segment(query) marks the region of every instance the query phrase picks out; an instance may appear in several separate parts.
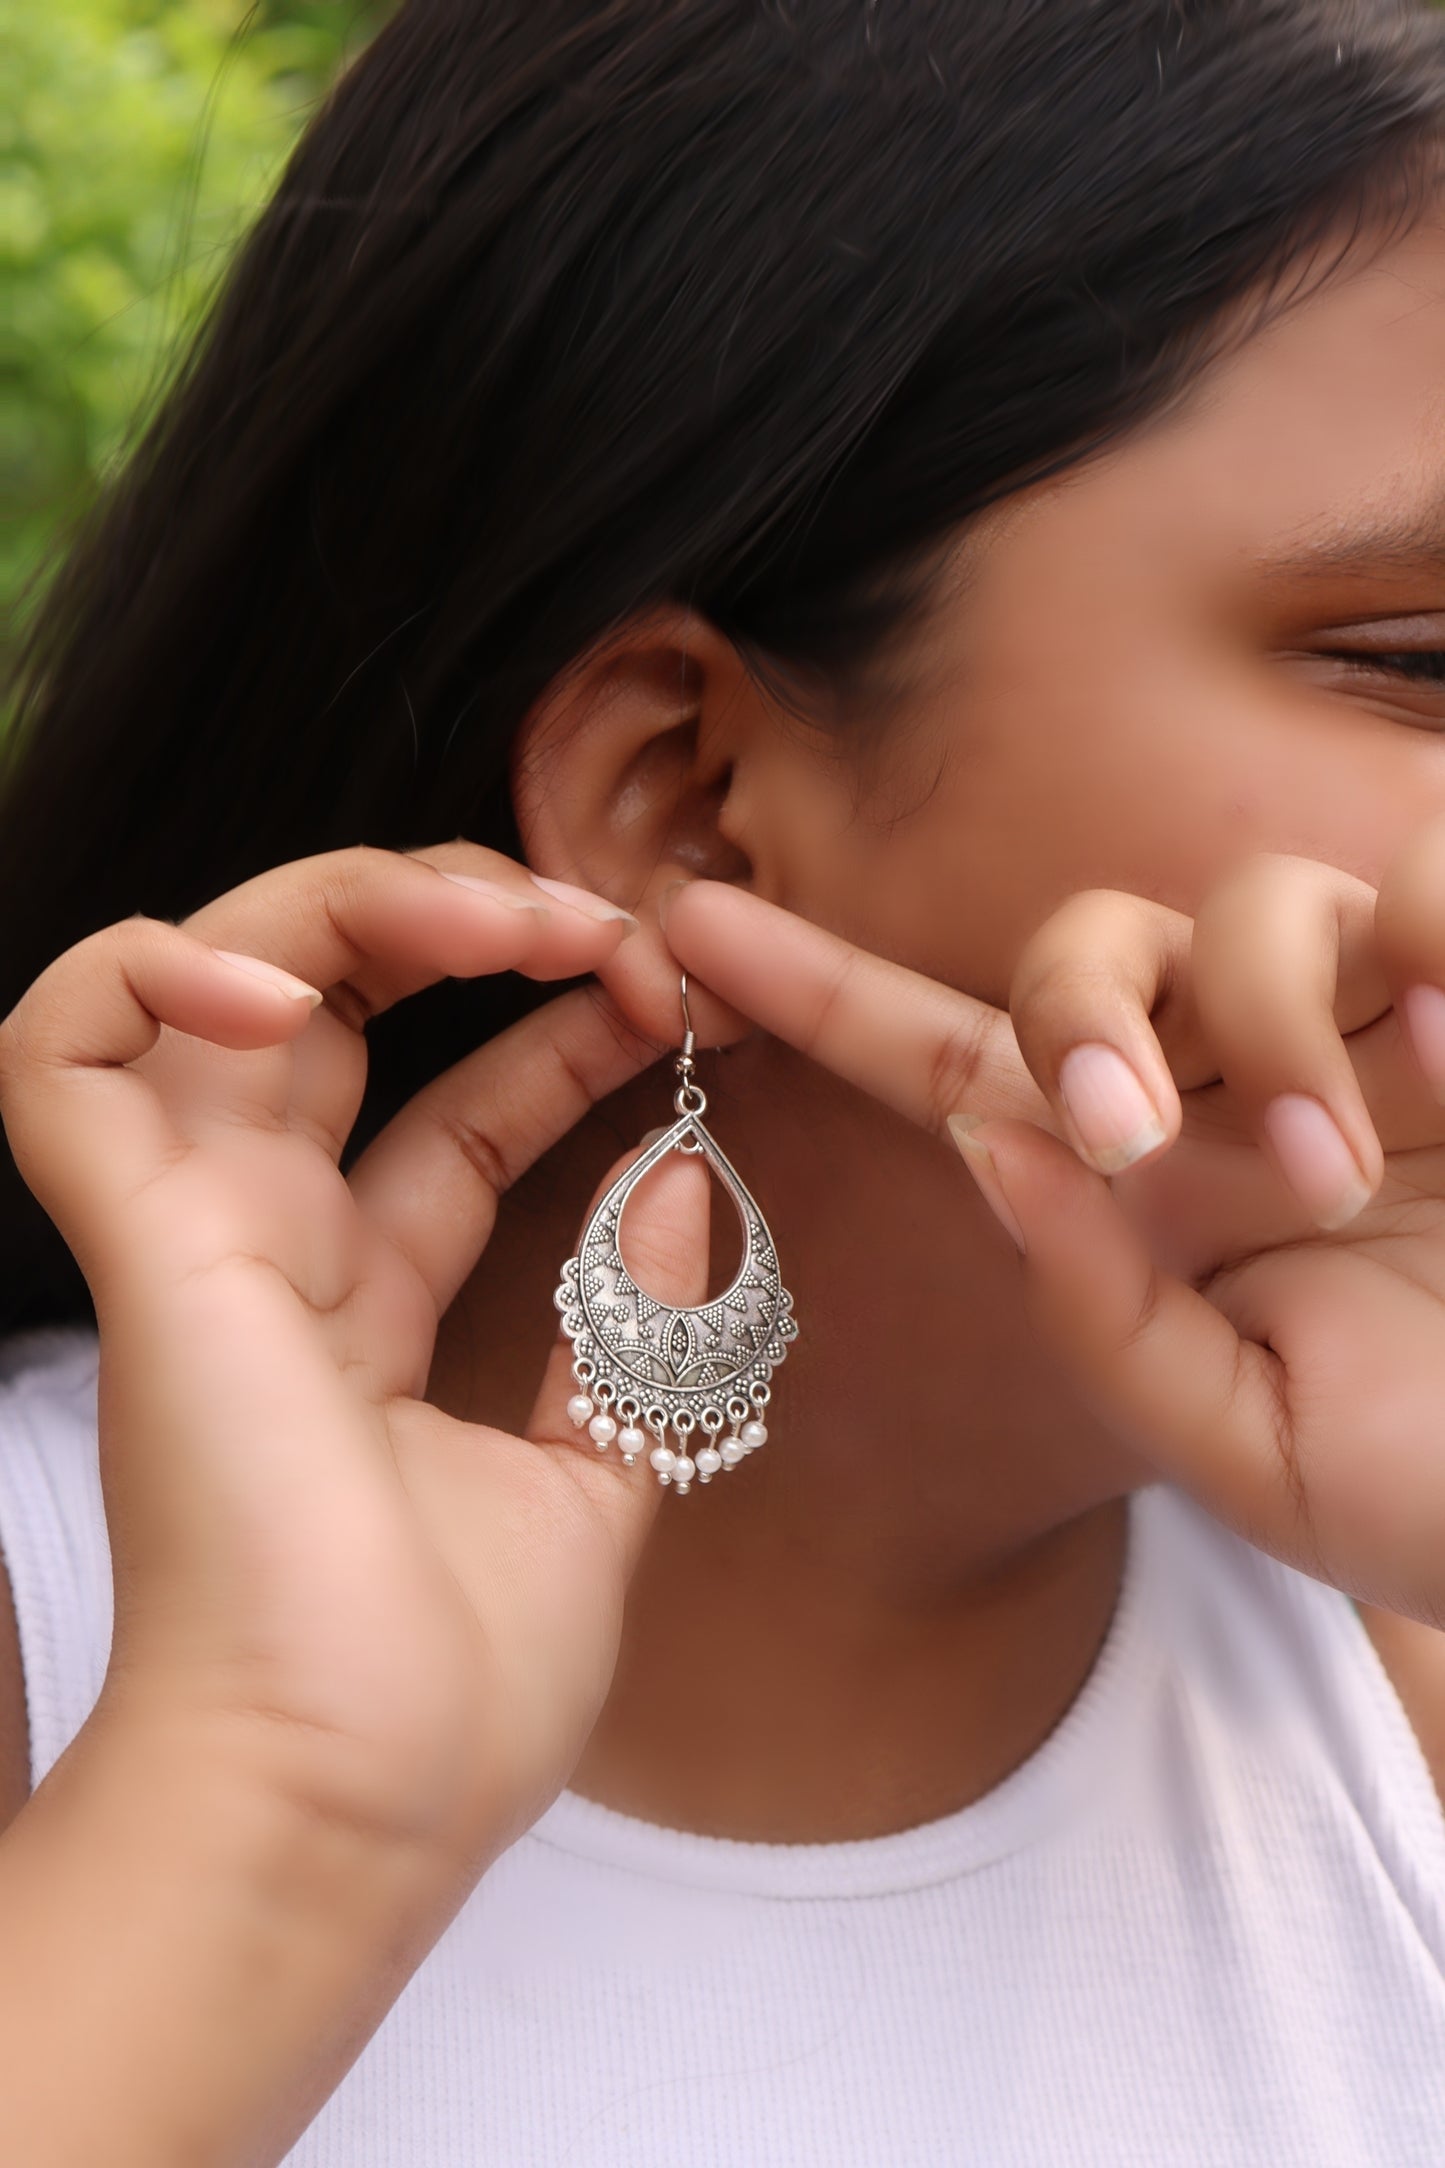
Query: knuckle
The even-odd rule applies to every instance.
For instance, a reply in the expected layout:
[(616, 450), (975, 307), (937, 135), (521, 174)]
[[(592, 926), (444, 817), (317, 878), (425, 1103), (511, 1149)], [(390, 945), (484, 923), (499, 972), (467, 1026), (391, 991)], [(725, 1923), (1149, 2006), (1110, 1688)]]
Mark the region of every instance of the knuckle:
[[(1323, 1558), (1308, 1485), (1302, 1463), (1299, 1437), (1283, 1389), (1273, 1380), (1267, 1408), (1267, 1445), (1275, 1460), (1281, 1485), (1293, 1511), (1295, 1541), (1303, 1563), (1322, 1572)], [(1242, 1389), (1242, 1370), (1237, 1370), (1233, 1388), (1236, 1393)]]
[(1438, 941), (1445, 930), (1445, 814), (1434, 817), (1414, 832), (1391, 862), (1381, 881), (1377, 905), (1377, 922), (1387, 938), (1409, 937), (1419, 931)]
[(387, 880), (396, 878), (399, 869), (409, 866), (413, 861), (413, 854), (376, 845), (359, 844), (347, 847), (335, 855), (335, 871), (345, 879), (367, 881), (379, 879)]
[(53, 959), (38, 975), (0, 1025), (0, 1087), (14, 1088), (30, 1073), (65, 1065), (77, 1020), (129, 985), (131, 972), (146, 956), (174, 942), (177, 931), (174, 923), (138, 912), (88, 933)]
[(315, 883), (315, 900), (328, 915), (339, 934), (341, 928), (339, 922), (358, 899), (382, 885), (394, 883), (398, 878), (411, 878), (411, 864), (406, 854), (371, 845), (353, 845), (309, 861)]
[(1148, 1266), (1141, 1286), (1127, 1314), (1118, 1341), (1118, 1352), (1126, 1356), (1136, 1350), (1152, 1331), (1159, 1319), (1163, 1294), (1163, 1279), (1158, 1267), (1152, 1261)]
[(433, 1105), (427, 1110), (440, 1127), (453, 1150), (471, 1170), (485, 1190), (498, 1197), (510, 1187), (516, 1172), (505, 1148), (490, 1127), (456, 1107), (443, 1104)]
[(1126, 891), (1098, 888), (1075, 892), (1059, 906), (1029, 940), (1020, 956), (1013, 979), (1014, 999), (1034, 1001), (1048, 994), (1070, 994), (1084, 976), (1098, 984), (1112, 982), (1114, 959), (1131, 957), (1142, 946), (1156, 946), (1159, 928), (1166, 915), (1163, 907)]
[(1116, 976), (1108, 960), (1095, 950), (1065, 954), (1056, 949), (1038, 956), (1028, 974), (1017, 978), (1010, 999), (1011, 1012), (1034, 1010), (1089, 1011), (1096, 1005), (1099, 995), (1115, 986)]
[(0, 1022), (0, 1104), (13, 1089), (26, 1064), (23, 1037), (22, 1002)]
[(349, 878), (368, 871), (374, 871), (402, 862), (408, 854), (383, 846), (363, 843), (336, 847), (273, 869), (259, 878), (267, 879), (276, 874), (303, 872), (323, 882)]
[(1141, 923), (1147, 923), (1159, 908), (1147, 899), (1125, 890), (1097, 887), (1076, 891), (1057, 907), (1035, 939), (1042, 940), (1050, 931), (1072, 933), (1080, 937), (1113, 927), (1126, 930)]
[[(625, 1015), (614, 998), (599, 981), (587, 981), (579, 991), (594, 1020), (626, 1058), (641, 1066), (651, 1063), (668, 1050), (665, 1043), (651, 1037)], [(595, 1081), (588, 1078), (582, 1064), (572, 1062), (561, 1034), (553, 1041), (564, 1067), (568, 1067), (581, 1088), (588, 1092), (589, 1101), (595, 1096)]]
[(464, 870), (479, 862), (494, 862), (503, 855), (460, 834), (452, 838), (414, 847), (401, 854), (406, 859), (438, 869), (443, 867)]
[(799, 1035), (800, 1050), (810, 1058), (821, 1045), (841, 1005), (845, 993), (858, 967), (859, 958), (855, 949), (844, 947), (839, 954), (834, 968), (830, 970), (809, 1023)]
[(1261, 914), (1293, 904), (1329, 899), (1349, 888), (1369, 894), (1362, 883), (1334, 868), (1296, 854), (1262, 851), (1250, 854), (1228, 869), (1204, 896), (1196, 914), (1196, 935), (1205, 940), (1238, 927), (1257, 932)]
[(1288, 887), (1314, 883), (1331, 876), (1333, 871), (1320, 862), (1295, 853), (1261, 850), (1245, 855), (1223, 875), (1217, 886), (1218, 890)]
[(1294, 853), (1260, 850), (1245, 855), (1223, 875), (1218, 885), (1219, 890), (1228, 890), (1231, 886), (1246, 887), (1253, 885), (1292, 884), (1321, 870), (1316, 862)]
[(948, 1116), (969, 1103), (984, 1071), (993, 1028), (986, 1014), (960, 1016), (944, 1031), (931, 1050), (925, 1084), (926, 1103), (934, 1125), (942, 1131)]

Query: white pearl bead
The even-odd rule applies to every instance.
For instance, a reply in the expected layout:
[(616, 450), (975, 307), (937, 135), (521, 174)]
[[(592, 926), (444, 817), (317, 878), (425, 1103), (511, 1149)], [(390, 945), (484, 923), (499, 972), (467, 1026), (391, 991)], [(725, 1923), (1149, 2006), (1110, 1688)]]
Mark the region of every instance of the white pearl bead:
[(676, 1459), (673, 1475), (675, 1483), (681, 1488), (689, 1484), (696, 1471), (696, 1464), (688, 1455), (684, 1454)]
[(567, 1406), (567, 1414), (574, 1427), (580, 1427), (587, 1422), (593, 1413), (593, 1404), (590, 1398), (584, 1394), (579, 1393), (569, 1400)]
[(722, 1441), (720, 1449), (721, 1459), (726, 1466), (734, 1466), (744, 1458), (747, 1450), (738, 1438), (728, 1437)]
[(671, 1474), (677, 1463), (677, 1455), (665, 1444), (658, 1444), (649, 1455), (650, 1464), (659, 1475)]
[(744, 1446), (750, 1449), (762, 1446), (767, 1441), (768, 1433), (765, 1425), (760, 1420), (750, 1420), (743, 1425), (740, 1434)]
[(623, 1427), (618, 1436), (617, 1443), (624, 1456), (631, 1458), (642, 1452), (646, 1444), (646, 1438), (644, 1432), (636, 1426), (630, 1424)]
[(605, 1447), (617, 1434), (617, 1425), (614, 1419), (605, 1413), (598, 1413), (588, 1424), (589, 1433), (598, 1447)]
[(722, 1457), (720, 1451), (714, 1446), (710, 1444), (701, 1449), (696, 1456), (696, 1468), (701, 1479), (706, 1480), (722, 1466)]

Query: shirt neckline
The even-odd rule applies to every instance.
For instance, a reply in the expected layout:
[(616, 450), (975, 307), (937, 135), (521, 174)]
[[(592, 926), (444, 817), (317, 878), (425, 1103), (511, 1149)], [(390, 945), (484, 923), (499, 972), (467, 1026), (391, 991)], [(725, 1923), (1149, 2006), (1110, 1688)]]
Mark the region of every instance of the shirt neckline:
[(1153, 1629), (1161, 1525), (1158, 1494), (1144, 1491), (1129, 1498), (1125, 1560), (1118, 1601), (1095, 1662), (1067, 1711), (1034, 1752), (981, 1798), (942, 1817), (879, 1837), (831, 1842), (779, 1843), (718, 1837), (656, 1824), (564, 1789), (521, 1841), (533, 1842), (638, 1875), (707, 1889), (776, 1898), (867, 1897), (927, 1886), (975, 1871), (1026, 1847), (1077, 1813), (1079, 1800), (1115, 1756), (1121, 1727), (1137, 1722), (1143, 1696), (1162, 1658), (1163, 1635)]
[[(775, 1898), (868, 1897), (948, 1881), (1016, 1853), (1077, 1814), (1078, 1803), (1116, 1754), (1123, 1728), (1138, 1721), (1143, 1697), (1164, 1656), (1158, 1588), (1170, 1493), (1159, 1486), (1129, 1496), (1125, 1558), (1115, 1610), (1094, 1663), (1069, 1708), (1035, 1751), (981, 1798), (943, 1817), (878, 1837), (834, 1842), (780, 1843), (717, 1837), (650, 1822), (564, 1789), (519, 1841), (532, 1842), (653, 1880)], [(95, 1330), (69, 1322), (26, 1328), (0, 1343), (0, 1355), (20, 1359), (21, 1373), (76, 1350), (99, 1351)]]

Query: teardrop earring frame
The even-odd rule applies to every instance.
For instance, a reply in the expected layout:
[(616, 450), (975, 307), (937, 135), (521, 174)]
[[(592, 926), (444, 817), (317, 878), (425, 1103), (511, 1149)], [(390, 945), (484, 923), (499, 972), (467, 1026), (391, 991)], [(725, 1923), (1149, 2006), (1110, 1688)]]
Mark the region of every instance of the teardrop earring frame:
[[(572, 1373), (578, 1389), (568, 1404), (569, 1419), (604, 1452), (615, 1443), (629, 1467), (655, 1438), (648, 1459), (660, 1482), (680, 1493), (736, 1465), (768, 1440), (764, 1414), (771, 1399), (771, 1377), (798, 1333), (771, 1234), (755, 1200), (701, 1118), (709, 1102), (695, 1079), (695, 1046), (684, 972), (681, 978), (683, 1039), (674, 1065), (680, 1081), (673, 1100), (677, 1119), (610, 1187), (586, 1222), (576, 1255), (565, 1262), (554, 1300), (573, 1351)], [(733, 1281), (721, 1294), (699, 1305), (671, 1306), (641, 1288), (626, 1269), (618, 1243), (623, 1212), (638, 1182), (672, 1150), (704, 1157), (739, 1213), (744, 1251)]]

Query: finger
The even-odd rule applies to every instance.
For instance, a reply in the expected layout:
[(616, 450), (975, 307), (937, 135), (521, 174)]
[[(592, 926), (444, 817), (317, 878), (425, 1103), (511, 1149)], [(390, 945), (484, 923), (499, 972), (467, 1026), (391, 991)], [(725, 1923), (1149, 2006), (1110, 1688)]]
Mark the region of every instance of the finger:
[(1023, 1058), (1054, 1111), (1059, 1129), (1079, 1154), (1101, 1173), (1116, 1174), (1174, 1142), (1182, 1119), (1177, 1083), (1197, 1085), (1217, 1074), (1194, 1026), (1189, 991), (1190, 920), (1182, 914), (1128, 894), (1098, 889), (1072, 896), (1029, 941), (1018, 960), (1010, 989), (1010, 1012)]
[[(619, 1233), (629, 1272), (639, 1285), (665, 1305), (679, 1307), (704, 1303), (708, 1290), (711, 1179), (699, 1155), (667, 1154), (639, 1183), (629, 1198)], [(654, 1515), (661, 1487), (644, 1454), (629, 1468), (601, 1423), (602, 1438), (573, 1420), (568, 1404), (579, 1391), (572, 1368), (575, 1350), (559, 1332), (525, 1435), (568, 1454), (570, 1469), (605, 1513), (623, 1548), (625, 1566), (629, 1572)], [(636, 1150), (615, 1164), (593, 1196), (588, 1214), (637, 1154)]]
[(976, 1116), (1020, 1115), (1048, 1122), (1052, 1119), (1021, 1058), (1009, 1018), (989, 1005), (863, 950), (764, 900), (722, 883), (697, 881), (674, 893), (666, 908), (666, 939), (680, 963), (719, 996), (783, 1041), (927, 1128), (942, 1132), (949, 1116), (962, 1110)]
[(1422, 826), (1386, 871), (1376, 901), (1375, 930), (1381, 961), (1423, 1088), (1436, 1105), (1445, 1105), (1445, 815)]
[(163, 1026), (227, 1048), (255, 1049), (284, 1042), (304, 1029), (321, 997), (317, 989), (255, 957), (222, 954), (183, 929), (139, 915), (101, 930), (67, 950), (39, 976), (0, 1027), (0, 1102), (7, 1138), (21, 1175), (58, 1227), (89, 1279), (125, 1262), (124, 1207), (133, 1196), (176, 1163), (188, 1148), (150, 1084), (128, 1066), (155, 1045)]
[(598, 1101), (659, 1057), (659, 1049), (635, 1032), (599, 988), (582, 986), (536, 1010), (423, 1088), (399, 1111), (359, 1157), (347, 1176), (355, 1198), (373, 1225), (414, 1267), (443, 1314), (474, 1267), (490, 1236), (500, 1195)]
[(326, 1007), (290, 1073), (254, 1064), (204, 1065), (179, 1050), (174, 1061), (176, 1097), (206, 1103), (217, 1116), (291, 1118), (337, 1159), (355, 1120), (366, 1078), (361, 1029), (372, 1016), (445, 977), (471, 978), (511, 968), (542, 981), (591, 972), (635, 929), (636, 921), (599, 897), (583, 908), (558, 890), (539, 890), (528, 874), (499, 855), (461, 841), (407, 854), (363, 847), (326, 853), (268, 870), (203, 907), (185, 922), (187, 930), (206, 940), (262, 954), (325, 990)]
[(1290, 1417), (1281, 1366), (1268, 1348), (1248, 1340), (1202, 1295), (1157, 1268), (1146, 1245), (1125, 1217), (1106, 1182), (1057, 1141), (1022, 1122), (984, 1123), (960, 1141), (965, 1162), (1021, 1250), (1030, 1311), (1043, 1339), (1061, 1355), (1083, 1395), (1161, 1474), (1181, 1483), (1224, 1522), (1280, 1557), (1309, 1562), (1310, 1532), (1288, 1456)]
[(1389, 1007), (1389, 991), (1374, 952), (1374, 890), (1344, 872), (1311, 861), (1280, 856), (1254, 857), (1210, 892), (1195, 919), (1193, 946), (1193, 991), (1200, 1024), (1220, 1066), (1218, 1071), (1289, 1191), (1319, 1228), (1338, 1229), (1353, 1220), (1377, 1189), (1384, 1172), (1384, 1152), (1342, 1034), (1379, 1016)]
[(483, 895), (495, 893), (514, 908), (535, 912), (541, 905), (542, 925), (525, 969), (527, 976), (547, 980), (577, 976), (615, 954), (620, 945), (640, 928), (636, 915), (590, 889), (540, 874), (506, 856), (461, 838), (415, 849), (404, 855)]
[[(443, 976), (465, 977), (500, 968), (515, 968), (537, 978), (568, 977), (590, 970), (637, 926), (632, 916), (599, 897), (583, 908), (558, 883), (543, 891), (528, 874), (500, 854), (460, 841), (404, 853), (363, 846), (317, 854), (266, 871), (208, 903), (184, 923), (202, 938), (217, 942), (247, 935), (253, 950), (264, 939), (268, 955), (323, 988), (351, 1021), (362, 1021)], [(334, 1000), (341, 987), (349, 999)]]

